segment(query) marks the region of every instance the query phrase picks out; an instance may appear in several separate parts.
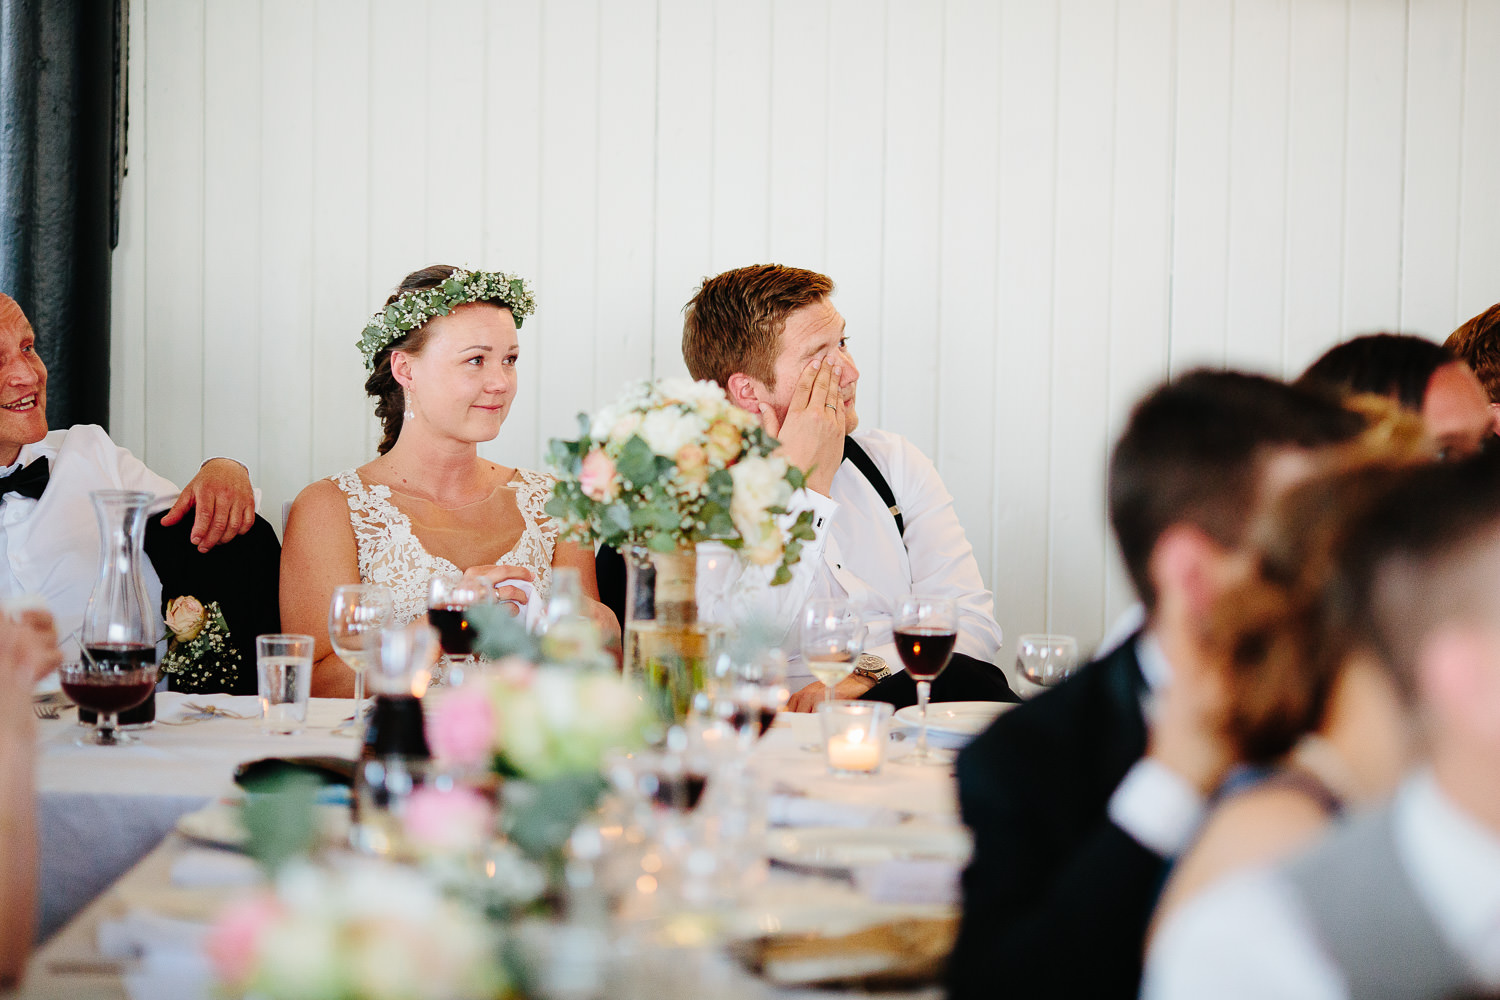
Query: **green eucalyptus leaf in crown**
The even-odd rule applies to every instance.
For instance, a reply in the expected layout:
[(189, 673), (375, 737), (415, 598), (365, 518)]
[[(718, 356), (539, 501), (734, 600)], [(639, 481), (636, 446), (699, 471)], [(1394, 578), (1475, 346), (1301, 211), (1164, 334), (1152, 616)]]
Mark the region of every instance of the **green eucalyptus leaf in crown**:
[(525, 317), (535, 312), (536, 305), (533, 291), (524, 279), (508, 273), (455, 269), (447, 279), (433, 288), (408, 291), (372, 315), (357, 344), (363, 356), (367, 370), (373, 370), (375, 356), (389, 344), (436, 317), (447, 315), (460, 306), (477, 302), (490, 302), (510, 308), (516, 327), (521, 327)]

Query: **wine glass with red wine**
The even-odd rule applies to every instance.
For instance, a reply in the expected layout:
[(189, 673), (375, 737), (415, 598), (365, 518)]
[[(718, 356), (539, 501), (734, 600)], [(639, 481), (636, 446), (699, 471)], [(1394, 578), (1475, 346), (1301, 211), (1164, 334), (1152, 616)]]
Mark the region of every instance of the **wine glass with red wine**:
[(922, 595), (913, 595), (900, 600), (893, 622), (894, 643), (907, 672), (916, 683), (920, 718), (918, 746), (914, 752), (901, 759), (902, 763), (921, 765), (951, 764), (951, 757), (928, 748), (927, 709), (931, 684), (945, 669), (952, 655), (957, 640), (957, 609), (953, 599)]
[(428, 621), (437, 631), (442, 652), (442, 677), (433, 679), (438, 684), (451, 673), (454, 664), (472, 657), (476, 637), (472, 626), (466, 616), (469, 609), (477, 605), (493, 603), (495, 599), (494, 587), (488, 581), (460, 578), (455, 580), (440, 574), (430, 578), (428, 594)]
[(154, 647), (146, 647), (142, 650), (124, 649), (117, 652), (106, 652), (104, 647), (95, 645), (82, 662), (67, 664), (60, 669), (61, 689), (78, 707), (96, 712), (95, 728), (75, 742), (80, 746), (120, 746), (138, 742), (137, 738), (119, 730), (117, 724), (117, 713), (142, 705), (154, 690), (157, 674)]

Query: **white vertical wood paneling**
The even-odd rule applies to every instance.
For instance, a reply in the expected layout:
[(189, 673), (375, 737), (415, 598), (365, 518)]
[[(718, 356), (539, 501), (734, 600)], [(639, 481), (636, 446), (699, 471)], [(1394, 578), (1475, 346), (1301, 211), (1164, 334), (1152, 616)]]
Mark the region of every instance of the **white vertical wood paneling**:
[(407, 271), (438, 260), (515, 270), (536, 282), (540, 313), (523, 328), (520, 396), (499, 439), (481, 450), (498, 461), (536, 466), (548, 437), (572, 433), (574, 413), (601, 405), (629, 378), (680, 373), (681, 307), (705, 274), (753, 261), (778, 260), (831, 274), (862, 371), (861, 418), (907, 435), (939, 462), (1009, 635), (1049, 626), (1092, 639), (1132, 598), (1108, 543), (1103, 503), (1105, 454), (1137, 397), (1169, 369), (1229, 362), (1292, 374), (1347, 334), (1401, 326), (1438, 337), (1500, 296), (1500, 69), (1484, 55), (1500, 47), (1500, 5), (1486, 0), (1238, 0), (1230, 5), (1161, 0), (493, 0), (132, 0), (130, 158), (114, 272), (113, 433), (166, 475), (186, 479), (207, 451), (248, 459), (273, 511), (310, 479), (368, 459), (378, 439), (354, 342), (366, 317)]
[(551, 305), (548, 289), (536, 285), (541, 251), (540, 177), (541, 93), (541, 0), (504, 0), (486, 5), (483, 25), (486, 37), (484, 110), (485, 170), (483, 266), (521, 275), (534, 282), (538, 300), (538, 315), (525, 322), (519, 332), (521, 350), (516, 400), (497, 440), (481, 446), (481, 454), (502, 464), (534, 467), (538, 439), (542, 437), (538, 417), (543, 392), (540, 371), (540, 339), (546, 335), (543, 319)]
[[(232, 398), (236, 393), (258, 396), (260, 365), (260, 257), (262, 116), (261, 111), (261, 3), (216, 2), (206, 5), (204, 44), (205, 63), (214, 70), (204, 75), (204, 103), (215, 112), (204, 116), (203, 323), (203, 383), (206, 399)], [(206, 454), (238, 456), (247, 461), (260, 453), (259, 424), (232, 408), (205, 406), (202, 414)]]
[(1070, 262), (1057, 272), (1054, 283), (1051, 375), (1050, 506), (1052, 520), (1050, 570), (1054, 579), (1069, 584), (1049, 588), (1048, 631), (1094, 635), (1102, 630), (1106, 540), (1104, 523), (1099, 513), (1104, 490), (1104, 442), (1099, 430), (1108, 424), (1109, 288), (1111, 284), (1111, 242), (1107, 223), (1112, 217), (1110, 176), (1112, 172), (1116, 5), (1092, 0), (1066, 0), (1060, 5), (1058, 62), (1056, 259)]
[(1500, 228), (1494, 224), (1500, 213), (1500, 127), (1500, 62), (1488, 56), (1500, 48), (1500, 3), (1471, 0), (1465, 6), (1463, 58), (1463, 120), (1461, 189), (1456, 320), (1460, 323), (1500, 300)]
[(258, 382), (260, 449), (257, 471), (261, 486), (270, 497), (293, 497), (314, 475), (311, 462), (313, 427), (313, 384), (310, 345), (312, 341), (313, 111), (308, 96), (314, 88), (314, 7), (297, 0), (262, 0), (261, 41), (267, 72), (261, 76), (261, 129), (260, 280), (263, 289), (273, 292), (263, 297)]
[(940, 309), (937, 333), (938, 386), (937, 398), (938, 444), (933, 457), (954, 499), (956, 511), (976, 552), (989, 552), (992, 541), (991, 514), (994, 486), (988, 466), (973, 457), (992, 454), (996, 437), (994, 375), (997, 318), (993, 284), (997, 261), (998, 203), (994, 179), (998, 171), (999, 67), (992, 54), (999, 39), (999, 9), (987, 0), (948, 0), (945, 23), (942, 133), (939, 302), (952, 307)]
[[(547, 221), (541, 230), (537, 283), (548, 295), (545, 314), (539, 309), (534, 334), (527, 348), (537, 361), (539, 437), (574, 429), (576, 398), (554, 388), (576, 380), (583, 388), (594, 385), (596, 234), (599, 159), (598, 76), (600, 44), (595, 0), (549, 1), (542, 6), (541, 87), (541, 218)], [(534, 466), (542, 450), (521, 448), (512, 460)]]
[(658, 0), (657, 132), (653, 370), (657, 376), (686, 374), (681, 357), (682, 308), (707, 273), (712, 248), (713, 108), (714, 7), (691, 0)]
[(999, 318), (994, 370), (996, 436), (992, 469), (996, 497), (994, 531), (988, 569), (1000, 624), (1009, 638), (1045, 627), (1050, 585), (1048, 554), (1053, 523), (1050, 517), (1051, 334), (1053, 319), (1058, 69), (1058, 11), (1029, 0), (1007, 0), (1001, 6), (998, 200), (999, 208), (996, 285)]
[(318, 0), (315, 15), (315, 52), (312, 100), (313, 126), (313, 179), (311, 327), (313, 372), (311, 478), (324, 477), (368, 461), (367, 429), (373, 423), (372, 404), (362, 389), (365, 373), (355, 346), (365, 318), (376, 306), (368, 280), (366, 252), (370, 229), (370, 109), (369, 102), (370, 10), (364, 0)]
[(1223, 364), (1227, 345), (1227, 262), (1229, 243), (1230, 134), (1234, 59), (1231, 4), (1178, 4), (1173, 222), (1172, 298), (1170, 363), (1173, 374), (1202, 364)]
[(1463, 28), (1465, 0), (1425, 0), (1411, 11), (1407, 35), (1406, 136), (1403, 181), (1401, 330), (1442, 338), (1458, 324), (1454, 311), (1457, 290), (1461, 143), (1463, 103)]
[[(1174, 7), (1172, 0), (1121, 0), (1117, 16), (1116, 42), (1114, 150), (1112, 160), (1112, 245), (1108, 352), (1107, 433), (1093, 442), (1102, 469), (1107, 461), (1106, 449), (1118, 436), (1135, 401), (1158, 381), (1167, 367), (1171, 245)], [(1112, 546), (1105, 576), (1104, 621), (1111, 622), (1136, 601), (1132, 589)], [(1106, 519), (1102, 504), (1094, 516), (1102, 525)]]
[(145, 122), (143, 142), (153, 151), (142, 180), (146, 202), (143, 297), (147, 341), (144, 352), (145, 424), (147, 431), (142, 458), (162, 475), (184, 485), (203, 459), (203, 310), (204, 9), (195, 0), (157, 1), (145, 19), (146, 49), (150, 55), (140, 116)]
[(1300, 372), (1324, 351), (1342, 328), (1343, 242), (1346, 201), (1329, 193), (1340, 191), (1345, 171), (1345, 116), (1347, 104), (1347, 11), (1343, 4), (1322, 3), (1308, 4), (1293, 3), (1291, 7), (1287, 157), (1286, 226), (1285, 361), (1287, 374)]
[(1382, 0), (1373, 3), (1353, 2), (1349, 4), (1345, 179), (1342, 193), (1345, 200), (1343, 329), (1351, 334), (1396, 329), (1400, 326), (1401, 272), (1401, 228), (1403, 205), (1402, 163), (1405, 138), (1406, 5)]
[(714, 46), (712, 132), (712, 225), (708, 274), (766, 260), (769, 226), (769, 199), (771, 0), (716, 0), (714, 7)]
[(1232, 366), (1277, 373), (1283, 368), (1283, 318), (1286, 228), (1287, 44), (1290, 0), (1233, 4), (1233, 51), (1231, 84), (1228, 258), (1226, 276), (1225, 361)]

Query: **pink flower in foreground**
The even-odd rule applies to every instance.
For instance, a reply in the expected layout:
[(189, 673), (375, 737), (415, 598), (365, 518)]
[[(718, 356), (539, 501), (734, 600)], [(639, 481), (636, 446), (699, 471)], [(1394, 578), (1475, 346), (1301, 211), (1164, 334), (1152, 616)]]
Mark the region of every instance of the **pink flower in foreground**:
[(233, 903), (222, 912), (205, 939), (205, 949), (220, 980), (232, 984), (242, 984), (249, 981), (258, 963), (261, 940), (265, 931), (281, 917), (281, 909), (275, 897), (268, 894), (260, 895)]
[(492, 811), (489, 803), (475, 791), (460, 785), (444, 790), (428, 785), (413, 791), (406, 804), (404, 815), (404, 825), (407, 836), (419, 846), (442, 851), (461, 850), (476, 847), (484, 841), (492, 825)]
[(487, 761), (492, 751), (497, 726), (493, 708), (482, 685), (473, 684), (451, 689), (435, 707), (427, 726), (428, 735), (434, 752), (439, 759), (461, 765), (477, 765)]
[(579, 485), (585, 495), (596, 502), (604, 503), (613, 500), (618, 493), (619, 485), (616, 476), (616, 466), (614, 460), (601, 449), (595, 448), (583, 459), (579, 476)]

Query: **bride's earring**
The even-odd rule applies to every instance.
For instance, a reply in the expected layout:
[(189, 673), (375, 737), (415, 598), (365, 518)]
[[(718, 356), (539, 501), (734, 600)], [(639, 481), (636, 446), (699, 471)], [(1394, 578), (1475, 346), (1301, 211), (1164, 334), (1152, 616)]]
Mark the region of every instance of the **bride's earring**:
[(404, 420), (412, 420), (415, 416), (412, 406), (409, 389), (404, 395), (405, 401), (405, 408), (403, 414)]

